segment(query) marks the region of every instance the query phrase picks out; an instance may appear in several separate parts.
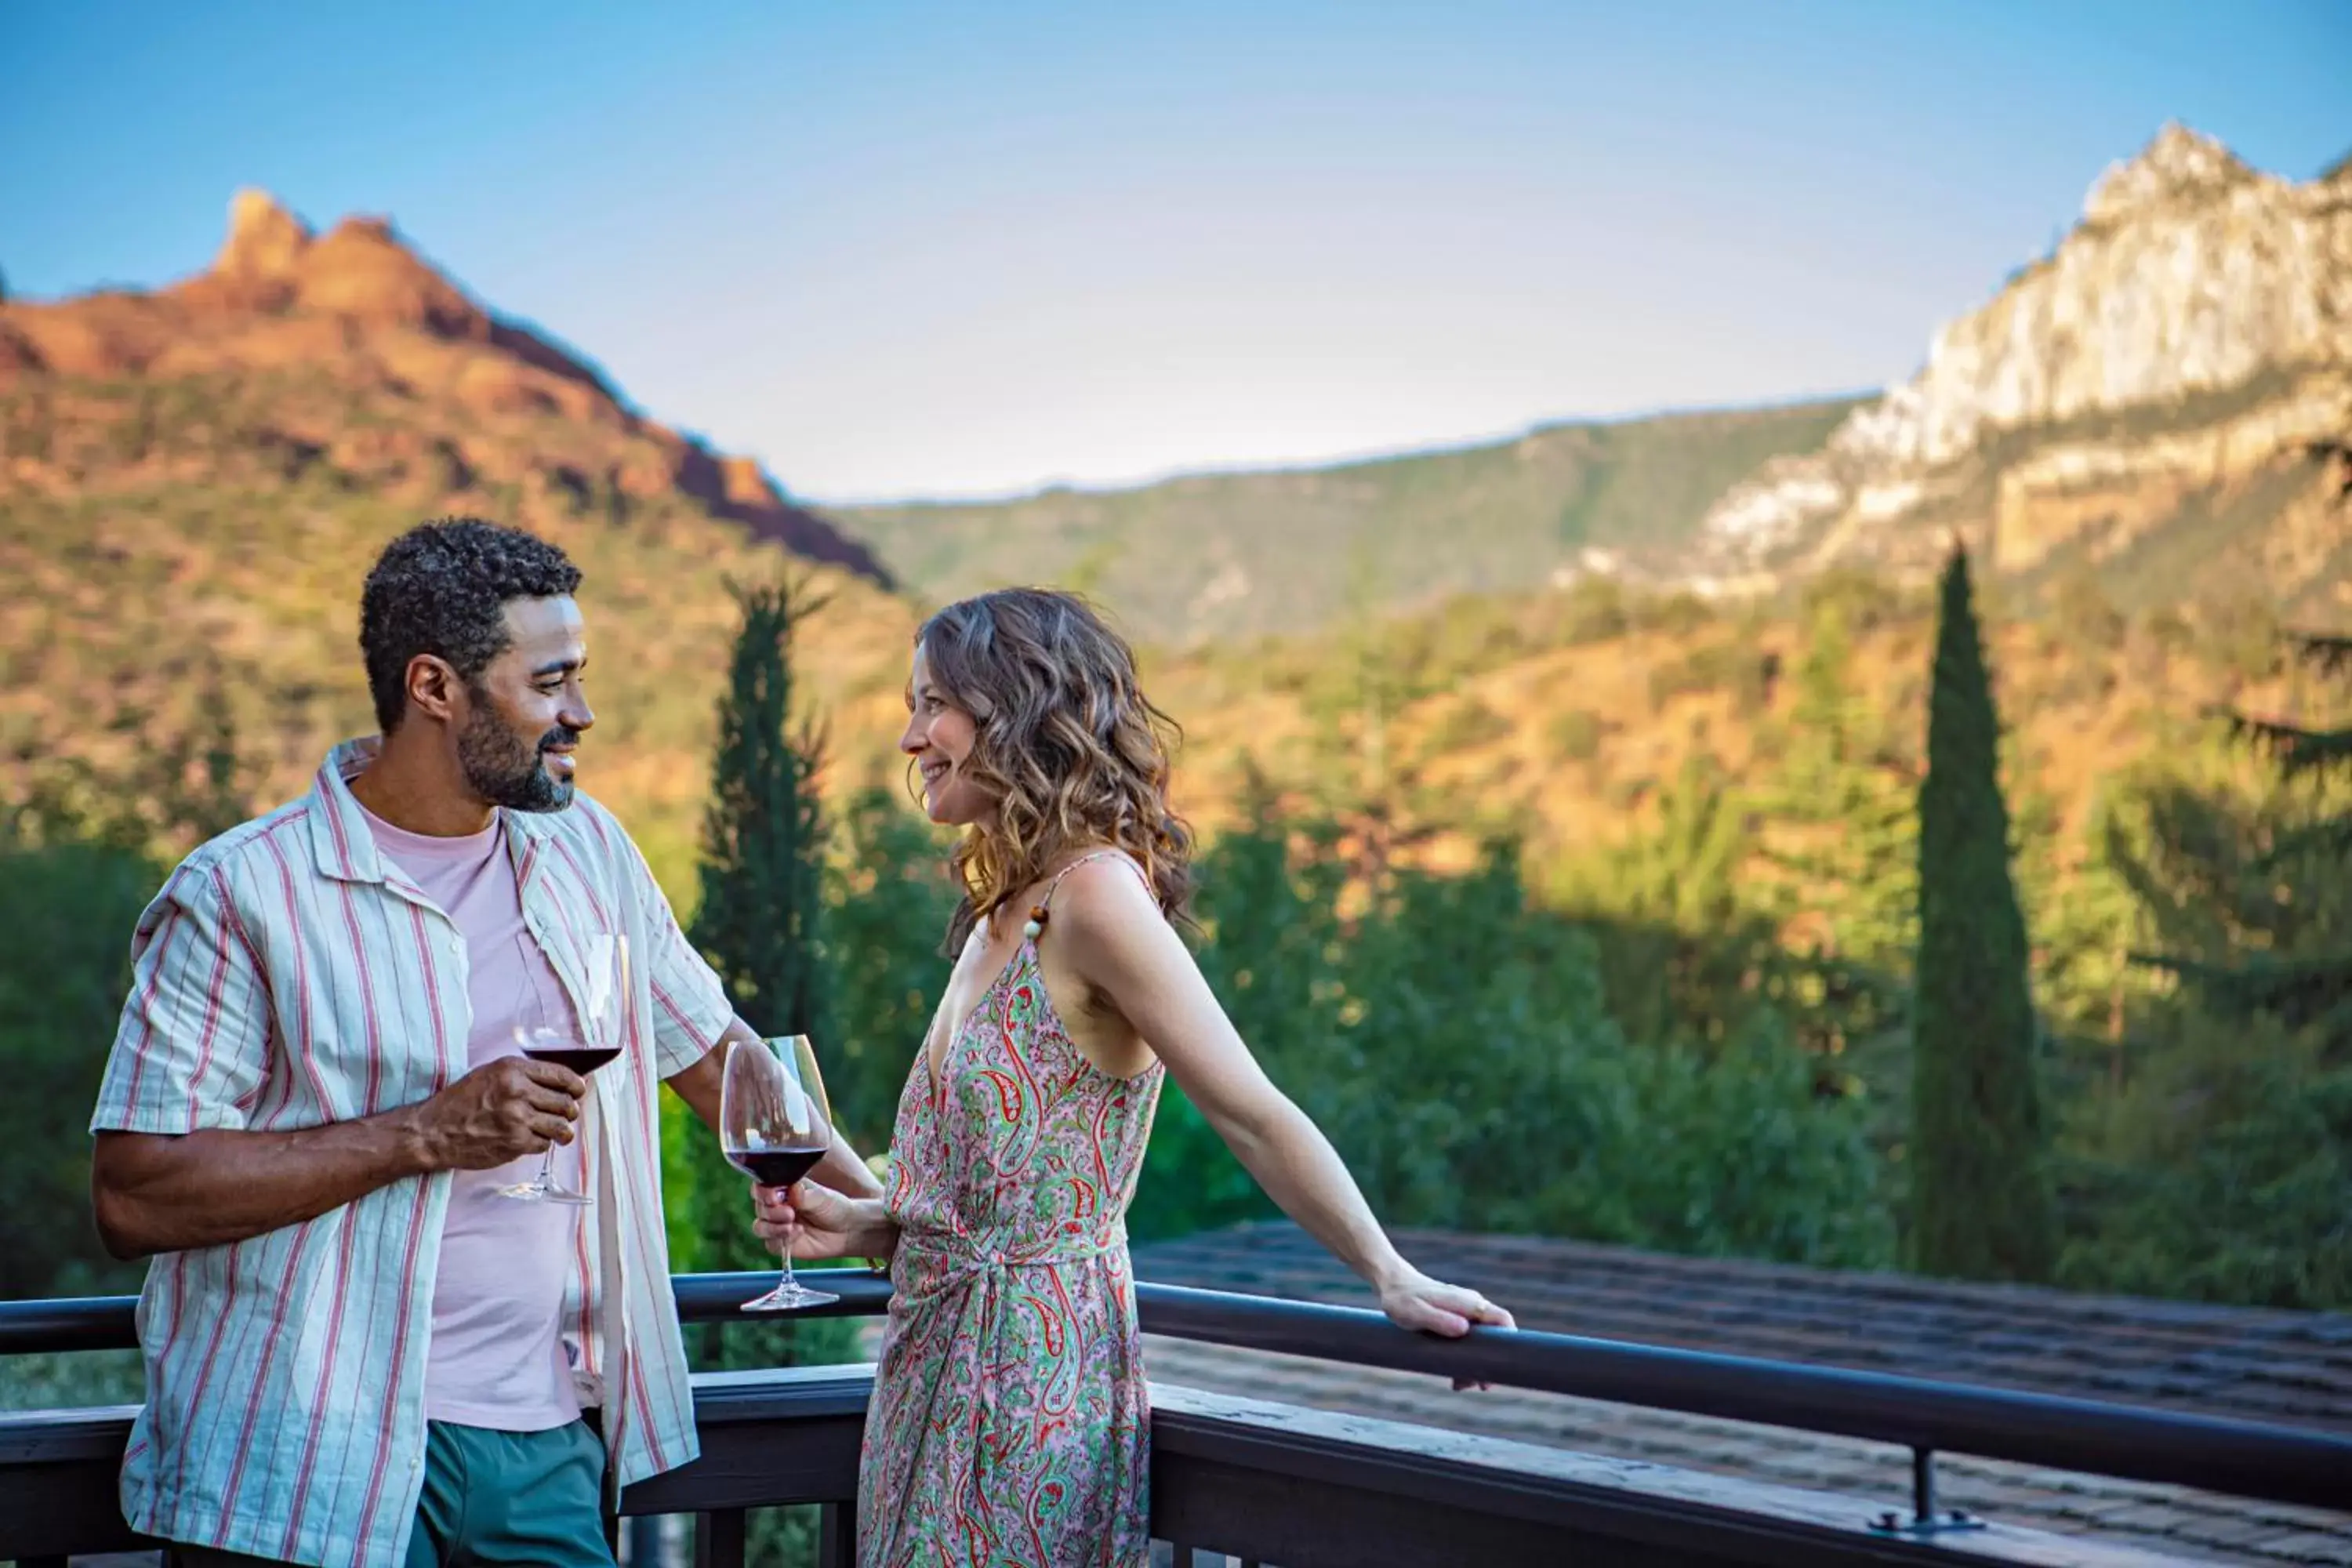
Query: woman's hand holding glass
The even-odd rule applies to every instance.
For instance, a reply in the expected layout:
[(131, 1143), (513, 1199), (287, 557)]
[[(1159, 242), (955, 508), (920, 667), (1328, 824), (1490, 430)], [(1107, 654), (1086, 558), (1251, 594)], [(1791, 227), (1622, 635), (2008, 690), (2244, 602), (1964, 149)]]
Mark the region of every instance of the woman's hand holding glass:
[(878, 1199), (851, 1198), (813, 1181), (804, 1180), (787, 1189), (754, 1185), (755, 1234), (778, 1255), (811, 1261), (853, 1257), (868, 1258), (886, 1256), (893, 1249), (894, 1234)]

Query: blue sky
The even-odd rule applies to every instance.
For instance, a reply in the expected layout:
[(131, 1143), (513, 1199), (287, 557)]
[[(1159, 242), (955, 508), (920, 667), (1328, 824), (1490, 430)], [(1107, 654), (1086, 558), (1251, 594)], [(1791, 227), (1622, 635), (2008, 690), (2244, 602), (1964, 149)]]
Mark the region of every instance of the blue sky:
[(349, 211), (382, 213), (483, 298), (583, 347), (650, 414), (762, 458), (791, 489), (823, 500), (986, 493), (1416, 447), (1511, 431), (1550, 418), (1763, 401), (1885, 384), (1916, 369), (1936, 323), (1973, 307), (2071, 222), (2098, 172), (2175, 118), (2220, 137), (2262, 169), (2305, 179), (2352, 147), (2352, 5), (2337, 0), (2231, 4), (1543, 4), (844, 5), (121, 5), (16, 7), (0, 55), (0, 271), (20, 296), (167, 280), (205, 264), (238, 185), (268, 187), (320, 227)]

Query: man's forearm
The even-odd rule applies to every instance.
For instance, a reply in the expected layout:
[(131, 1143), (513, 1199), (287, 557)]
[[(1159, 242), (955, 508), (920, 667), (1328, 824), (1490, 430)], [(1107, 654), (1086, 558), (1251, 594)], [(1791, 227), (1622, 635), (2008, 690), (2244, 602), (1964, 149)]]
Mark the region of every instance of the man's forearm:
[(110, 1253), (121, 1259), (235, 1243), (317, 1217), (391, 1184), (430, 1170), (425, 1142), (406, 1109), (373, 1117), (281, 1133), (211, 1128), (183, 1135), (108, 1132), (98, 1135), (92, 1167), (93, 1204), (100, 1236)]
[(846, 1195), (858, 1198), (880, 1199), (885, 1190), (881, 1181), (837, 1127), (832, 1129), (832, 1142), (826, 1153), (811, 1173), (815, 1179)]

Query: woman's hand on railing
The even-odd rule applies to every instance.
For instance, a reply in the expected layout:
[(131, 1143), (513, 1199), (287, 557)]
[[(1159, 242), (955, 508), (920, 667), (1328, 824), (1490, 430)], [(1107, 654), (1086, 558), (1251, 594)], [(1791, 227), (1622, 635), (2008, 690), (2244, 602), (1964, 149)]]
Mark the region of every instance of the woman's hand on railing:
[(787, 1189), (754, 1185), (755, 1235), (781, 1255), (788, 1246), (795, 1261), (814, 1261), (851, 1257), (887, 1258), (895, 1249), (896, 1233), (878, 1199), (853, 1199), (811, 1180), (804, 1180)]
[[(1516, 1328), (1513, 1315), (1474, 1290), (1439, 1281), (1408, 1266), (1379, 1285), (1380, 1307), (1391, 1321), (1406, 1329), (1455, 1339), (1467, 1333), (1474, 1325)], [(1455, 1379), (1455, 1389), (1486, 1388), (1491, 1385), (1473, 1380)]]

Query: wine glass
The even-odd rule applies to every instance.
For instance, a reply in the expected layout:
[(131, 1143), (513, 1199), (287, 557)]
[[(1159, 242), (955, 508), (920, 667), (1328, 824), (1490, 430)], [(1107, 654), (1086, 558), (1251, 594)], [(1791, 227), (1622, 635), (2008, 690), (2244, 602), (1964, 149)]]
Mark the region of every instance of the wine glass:
[[(583, 992), (576, 1016), (556, 996), (550, 995), (543, 975), (546, 963), (530, 934), (518, 935), (515, 960), (519, 994), (512, 1033), (525, 1058), (562, 1066), (585, 1079), (619, 1056), (624, 1037), (623, 1021), (628, 991), (628, 955), (626, 937), (618, 933), (595, 933), (583, 944)], [(586, 1205), (593, 1199), (558, 1185), (552, 1181), (555, 1144), (551, 1142), (534, 1179), (499, 1189), (500, 1195), (520, 1201)]]
[[(729, 1162), (764, 1187), (789, 1188), (817, 1164), (831, 1146), (832, 1131), (825, 1092), (808, 1037), (793, 1035), (767, 1040), (734, 1038), (730, 1043), (721, 1083), (721, 1146)], [(742, 1305), (744, 1311), (787, 1310), (836, 1301), (837, 1296), (803, 1287), (794, 1277), (790, 1247), (784, 1248), (782, 1283), (767, 1294)]]

